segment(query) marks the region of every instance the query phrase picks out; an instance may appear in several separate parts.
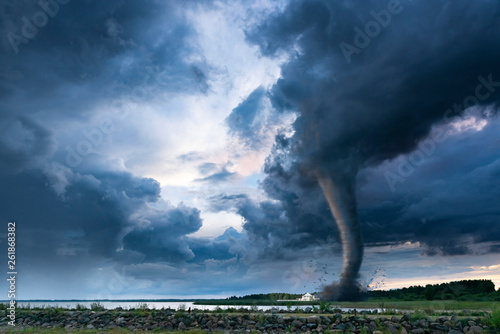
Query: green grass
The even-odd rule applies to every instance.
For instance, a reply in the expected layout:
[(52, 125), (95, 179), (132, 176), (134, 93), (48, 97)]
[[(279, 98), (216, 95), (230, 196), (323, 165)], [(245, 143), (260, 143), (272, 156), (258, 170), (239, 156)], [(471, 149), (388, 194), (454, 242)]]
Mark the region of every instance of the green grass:
[[(356, 302), (331, 302), (330, 307), (334, 308), (338, 307), (343, 308), (355, 308), (359, 309), (364, 308), (371, 308), (375, 309), (379, 308), (386, 309), (409, 310), (419, 310), (426, 309), (450, 311), (459, 310), (486, 310), (490, 311), (496, 308), (500, 308), (500, 301), (468, 301), (446, 300), (435, 300), (429, 301), (425, 300), (409, 301), (386, 300), (378, 299), (371, 300)], [(291, 309), (293, 306), (310, 305), (316, 305), (325, 308), (325, 303), (320, 301), (310, 302), (280, 302), (269, 300), (219, 300), (217, 301), (205, 301), (195, 302), (195, 305), (232, 305), (230, 306), (243, 305), (270, 306), (285, 306)]]
[(447, 311), (478, 310), (485, 310), (490, 311), (496, 308), (500, 308), (500, 302), (484, 301), (457, 301), (453, 300), (439, 301), (413, 301), (373, 300), (367, 300), (369, 301), (355, 302), (333, 302), (332, 307), (351, 308), (379, 308), (386, 309), (409, 310), (426, 310), (424, 309)]
[[(71, 330), (70, 333), (74, 333), (76, 334), (80, 333), (85, 334), (89, 334), (106, 333), (113, 334), (138, 333), (142, 334), (147, 333), (149, 334), (154, 333), (173, 333), (177, 334), (181, 333), (190, 334), (206, 334), (206, 332), (202, 330), (174, 331), (154, 330), (152, 331), (134, 331), (126, 329), (118, 329), (100, 330)], [(65, 329), (45, 329), (31, 328), (22, 330), (18, 329), (7, 329), (5, 333), (26, 333), (34, 334), (38, 333), (43, 334), (64, 334), (69, 332)]]
[[(339, 308), (361, 309), (366, 308), (377, 309), (416, 310), (423, 310), (428, 309), (438, 311), (481, 310), (490, 311), (496, 308), (500, 308), (500, 301), (471, 301), (449, 300), (418, 300), (412, 301), (382, 300), (370, 300), (358, 302), (331, 302), (329, 306), (331, 308), (341, 307)], [(225, 300), (196, 302), (195, 305), (229, 305), (233, 306), (242, 305), (269, 306), (285, 306), (292, 309), (295, 306), (308, 305), (319, 306), (320, 309), (326, 309), (326, 303), (318, 301), (312, 302), (279, 302), (271, 300)]]
[(222, 305), (241, 306), (246, 305), (246, 306), (250, 305), (267, 306), (286, 306), (309, 305), (319, 305), (320, 301), (309, 302), (295, 301), (287, 301), (265, 300), (261, 300), (247, 299), (245, 300), (213, 300), (195, 301), (193, 305)]
[(497, 330), (500, 330), (500, 309), (495, 309), (485, 318), (486, 322), (493, 328)]

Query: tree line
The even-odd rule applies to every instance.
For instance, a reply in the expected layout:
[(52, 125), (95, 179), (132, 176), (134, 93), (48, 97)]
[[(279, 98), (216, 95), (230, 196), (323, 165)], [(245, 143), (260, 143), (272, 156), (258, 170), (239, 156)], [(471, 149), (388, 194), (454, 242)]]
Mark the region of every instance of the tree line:
[(496, 292), (494, 283), (490, 280), (463, 280), (453, 282), (421, 286), (409, 286), (411, 287), (385, 291), (378, 290), (369, 291), (369, 297), (377, 299), (416, 300), (500, 300), (500, 289)]
[(270, 293), (266, 294), (253, 294), (240, 297), (234, 296), (227, 298), (229, 300), (296, 300), (296, 299), (301, 297), (302, 295), (303, 294), (281, 293)]
[[(373, 290), (367, 292), (367, 297), (371, 299), (390, 299), (407, 301), (420, 300), (457, 300), (500, 301), (500, 289), (496, 292), (494, 283), (490, 280), (462, 280), (445, 283), (422, 286), (412, 286), (404, 288), (384, 291), (385, 290)], [(296, 300), (302, 296), (302, 294), (285, 293), (268, 293), (266, 294), (253, 294), (240, 297), (236, 296), (230, 296), (227, 300), (237, 301), (241, 300), (254, 301)]]

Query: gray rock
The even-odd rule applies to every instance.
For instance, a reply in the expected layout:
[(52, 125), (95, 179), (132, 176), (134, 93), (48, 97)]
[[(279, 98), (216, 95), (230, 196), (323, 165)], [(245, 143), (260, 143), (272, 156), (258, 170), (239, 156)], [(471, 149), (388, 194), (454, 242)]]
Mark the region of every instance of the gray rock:
[(307, 307), (304, 309), (305, 313), (309, 313), (313, 310), (312, 309), (311, 307)]
[(88, 324), (87, 327), (87, 329), (94, 329), (95, 328), (92, 324)]
[(316, 316), (312, 316), (307, 318), (307, 323), (316, 323), (318, 318)]
[(433, 328), (444, 332), (448, 331), (449, 328), (443, 325), (439, 324), (435, 324), (431, 327)]
[(468, 334), (481, 334), (483, 331), (482, 327), (478, 326), (471, 326), (467, 333)]
[(335, 329), (345, 330), (346, 329), (346, 325), (342, 324), (337, 324), (336, 326), (335, 324)]
[(372, 332), (377, 331), (378, 327), (375, 321), (370, 321), (370, 323), (368, 325), (369, 328)]
[(460, 331), (454, 330), (452, 330), (447, 333), (449, 334), (464, 334)]
[(399, 332), (393, 325), (389, 324), (387, 327), (387, 330), (392, 334), (399, 334)]
[(424, 329), (420, 328), (416, 328), (418, 329), (413, 329), (411, 330), (411, 334), (423, 334), (425, 333)]

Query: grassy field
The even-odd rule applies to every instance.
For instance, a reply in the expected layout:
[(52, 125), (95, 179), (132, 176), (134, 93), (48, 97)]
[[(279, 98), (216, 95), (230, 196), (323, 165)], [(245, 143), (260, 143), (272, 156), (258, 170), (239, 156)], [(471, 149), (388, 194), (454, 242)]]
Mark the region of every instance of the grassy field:
[[(126, 329), (109, 329), (107, 330), (71, 330), (70, 333), (75, 334), (83, 333), (86, 334), (109, 333), (110, 334), (121, 334), (140, 333), (138, 334), (147, 333), (173, 333), (177, 334), (181, 333), (192, 334), (205, 334), (208, 332), (201, 330), (177, 331), (140, 331), (134, 331)], [(8, 329), (4, 332), (1, 333), (9, 333), (30, 334), (34, 333), (49, 334), (63, 334), (68, 333), (68, 330), (62, 329), (45, 329), (32, 328), (28, 329), (21, 330), (15, 329)]]
[[(364, 308), (377, 309), (419, 310), (431, 309), (432, 310), (458, 311), (459, 310), (485, 310), (500, 309), (500, 302), (494, 301), (456, 301), (452, 300), (440, 301), (408, 301), (386, 300), (369, 300), (357, 302), (331, 302), (332, 307), (364, 309)], [(221, 300), (215, 301), (211, 301), (195, 302), (195, 305), (215, 305), (240, 306), (244, 305), (267, 306), (287, 306), (292, 308), (303, 305), (315, 305), (319, 306), (321, 302), (317, 301), (313, 302), (284, 302), (256, 300)]]
[(428, 309), (433, 310), (458, 311), (469, 310), (487, 310), (489, 311), (500, 308), (500, 302), (482, 301), (456, 301), (452, 300), (440, 301), (413, 301), (373, 300), (375, 301), (351, 302), (346, 302), (334, 303), (333, 305), (342, 307), (343, 308), (378, 308), (387, 309), (410, 310), (424, 310)]

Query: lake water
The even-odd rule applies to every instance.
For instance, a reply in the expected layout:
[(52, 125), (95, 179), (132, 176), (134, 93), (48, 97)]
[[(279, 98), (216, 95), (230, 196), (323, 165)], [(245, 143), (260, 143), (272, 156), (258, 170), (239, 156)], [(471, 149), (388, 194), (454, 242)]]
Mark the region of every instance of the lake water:
[[(196, 305), (192, 302), (183, 301), (175, 302), (169, 302), (147, 301), (143, 302), (131, 301), (105, 301), (99, 302), (105, 309), (114, 309), (118, 307), (125, 309), (136, 308), (143, 304), (147, 304), (149, 309), (157, 309), (168, 308), (176, 310), (183, 306), (184, 306), (187, 311), (189, 308), (203, 310), (214, 310), (218, 307), (222, 309), (233, 308), (240, 308), (251, 309), (252, 305), (235, 306), (231, 305)], [(69, 301), (59, 301), (55, 302), (49, 301), (47, 302), (18, 302), (18, 306), (25, 307), (29, 305), (33, 308), (36, 307), (52, 307), (75, 308), (79, 304), (89, 308), (94, 301), (77, 302)], [(265, 311), (270, 310), (274, 307), (280, 310), (286, 310), (287, 306), (257, 306), (258, 309)], [(303, 310), (307, 307), (313, 307), (310, 305), (302, 305), (298, 306), (293, 306), (291, 310), (299, 309)], [(357, 311), (371, 311), (375, 309), (357, 309)], [(344, 312), (350, 310), (347, 308), (341, 308)]]

